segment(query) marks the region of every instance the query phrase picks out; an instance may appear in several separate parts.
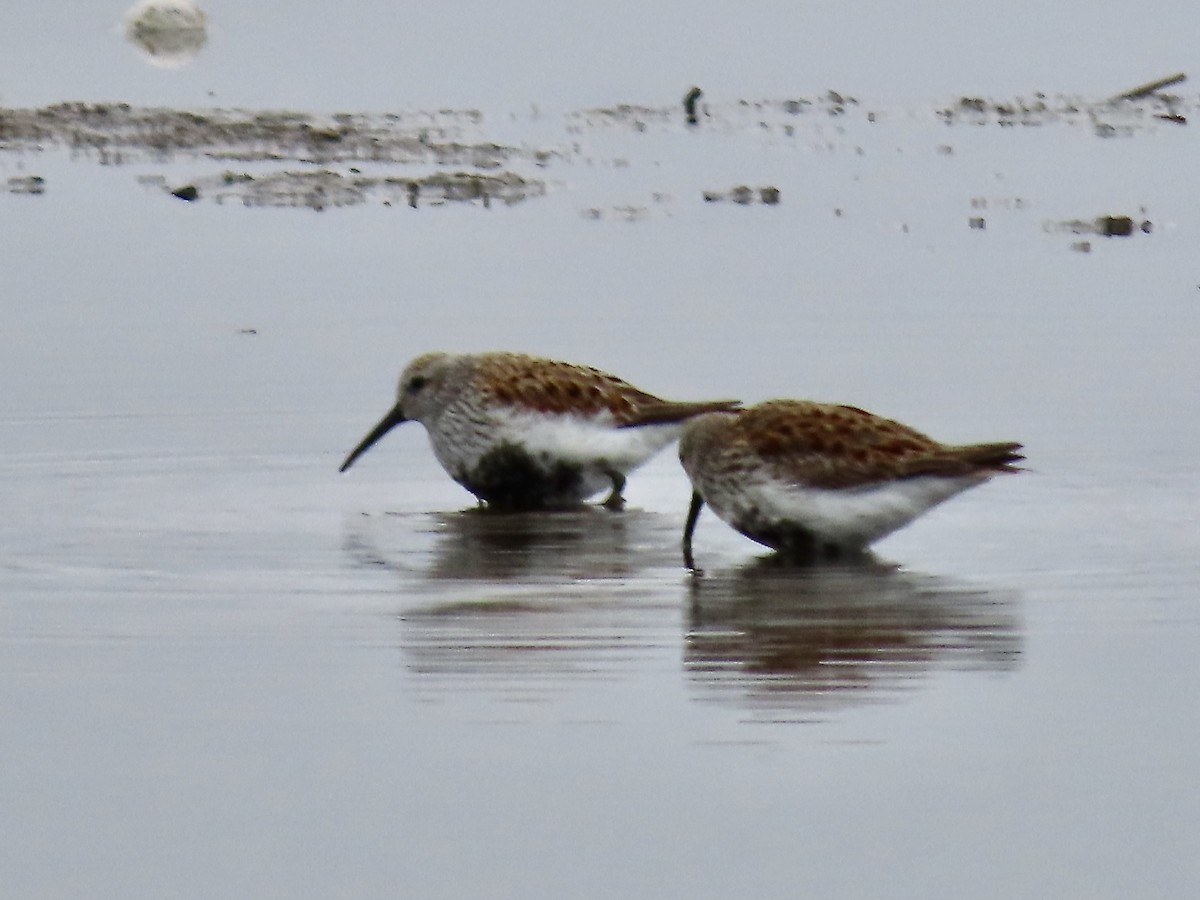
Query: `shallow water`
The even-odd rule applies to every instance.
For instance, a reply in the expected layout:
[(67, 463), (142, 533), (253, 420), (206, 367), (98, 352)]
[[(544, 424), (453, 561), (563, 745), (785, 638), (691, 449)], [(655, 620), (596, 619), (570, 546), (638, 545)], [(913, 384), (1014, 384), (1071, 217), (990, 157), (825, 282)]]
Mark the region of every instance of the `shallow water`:
[[(512, 206), (470, 198), (416, 207), (375, 194), (350, 207), (256, 206), (204, 193), (232, 164), (210, 147), (109, 158), (53, 142), (0, 149), (0, 200), (4, 299), (0, 322), (0, 660), (0, 878), (5, 896), (796, 897), (1183, 897), (1197, 881), (1195, 643), (1200, 634), (1199, 276), (1195, 270), (1194, 133), (1147, 103), (1058, 112), (1023, 125), (958, 103), (978, 90), (955, 85), (917, 101), (780, 91), (767, 102), (711, 96), (699, 128), (687, 129), (674, 99), (553, 112), (403, 110), (405, 115), (466, 145), (519, 147), (505, 164), (547, 189)], [(630, 478), (625, 513), (593, 509), (543, 516), (482, 515), (436, 465), (418, 425), (398, 429), (342, 476), (340, 459), (387, 407), (402, 363), (428, 349), (522, 349), (598, 365), (670, 398), (802, 396), (858, 404), (951, 441), (1024, 440), (1031, 469), (964, 494), (887, 540), (858, 565), (782, 567), (706, 513), (695, 535), (699, 579), (683, 571), (679, 544), (689, 488), (669, 450)], [(246, 37), (217, 5), (197, 67), (117, 99), (200, 108), (237, 104), (196, 89)], [(433, 160), (238, 160), (257, 174), (299, 166), (408, 182), (445, 173)], [(67, 75), (57, 94), (2, 97), (7, 107), (106, 97)], [(105, 90), (139, 84), (132, 55), (99, 79)], [(1101, 216), (1127, 216), (1138, 225), (1127, 238), (1094, 233)], [(345, 95), (378, 125), (377, 83)], [(282, 98), (289, 94), (260, 72), (252, 91)], [(200, 185), (196, 203), (162, 189)]]

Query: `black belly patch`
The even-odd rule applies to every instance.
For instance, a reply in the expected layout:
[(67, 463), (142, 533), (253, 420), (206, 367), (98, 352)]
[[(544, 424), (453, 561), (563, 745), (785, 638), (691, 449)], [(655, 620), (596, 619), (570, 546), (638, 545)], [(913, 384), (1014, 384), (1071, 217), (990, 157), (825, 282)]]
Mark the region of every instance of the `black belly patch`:
[(581, 465), (564, 462), (560, 459), (538, 459), (517, 444), (503, 443), (484, 454), (474, 469), (457, 479), (478, 498), (492, 508), (504, 510), (526, 510), (578, 504), (585, 499), (583, 471)]
[(836, 543), (820, 539), (814, 532), (794, 524), (777, 522), (768, 522), (758, 518), (750, 518), (735, 523), (735, 528), (745, 536), (778, 552), (781, 556), (797, 562), (814, 562), (822, 560), (834, 560), (855, 554)]

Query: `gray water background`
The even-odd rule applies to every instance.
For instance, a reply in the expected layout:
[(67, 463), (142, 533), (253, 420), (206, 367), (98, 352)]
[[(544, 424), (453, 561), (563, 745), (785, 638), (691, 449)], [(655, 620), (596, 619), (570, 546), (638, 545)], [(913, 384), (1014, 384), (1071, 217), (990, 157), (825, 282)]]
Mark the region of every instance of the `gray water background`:
[[(547, 897), (552, 896), (1183, 897), (1197, 882), (1196, 686), (1200, 302), (1194, 126), (1118, 115), (1112, 134), (1085, 118), (1026, 126), (947, 124), (935, 113), (966, 96), (1107, 95), (1188, 64), (1190, 6), (1005, 8), (970, 3), (855, 16), (832, 6), (757, 5), (740, 16), (667, 4), (589, 7), (568, 23), (558, 7), (208, 6), (212, 36), (195, 64), (177, 72), (150, 70), (110, 28), (123, 10), (10, 4), (0, 36), (0, 103), (16, 107), (70, 100), (330, 111), (480, 109), (472, 138), (567, 148), (543, 170), (548, 195), (515, 205), (272, 210), (174, 199), (138, 176), (185, 182), (230, 165), (187, 155), (108, 166), (58, 148), (0, 155), (0, 178), (44, 176), (44, 195), (1, 194), (3, 300), (0, 327), (0, 895), (16, 897)], [(440, 473), (417, 425), (399, 430), (342, 477), (339, 460), (386, 407), (402, 363), (430, 349), (521, 349), (599, 365), (667, 397), (800, 396), (859, 404), (951, 441), (1024, 440), (1031, 471), (972, 491), (882, 543), (876, 567), (786, 572), (709, 516), (696, 534), (704, 580), (683, 573), (677, 549), (689, 488), (669, 451), (629, 480), (630, 511), (494, 521), (465, 513), (470, 498)], [(1153, 225), (1125, 239), (1075, 234), (1066, 223), (1114, 213)], [(780, 102), (833, 89), (858, 99), (844, 114), (780, 112)], [(704, 191), (778, 186), (779, 205), (704, 202)], [(705, 86), (710, 117), (686, 129), (677, 102), (693, 81)], [(592, 114), (622, 102), (673, 112), (665, 118)]]

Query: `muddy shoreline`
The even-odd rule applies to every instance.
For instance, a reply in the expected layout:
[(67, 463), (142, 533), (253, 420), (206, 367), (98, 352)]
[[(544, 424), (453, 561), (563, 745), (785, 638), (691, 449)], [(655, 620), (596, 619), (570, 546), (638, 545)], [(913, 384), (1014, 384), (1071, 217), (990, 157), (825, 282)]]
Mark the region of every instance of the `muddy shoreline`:
[[(502, 121), (504, 134), (537, 133), (538, 141), (497, 140), (493, 123), (478, 109), (322, 114), (298, 111), (219, 108), (188, 110), (117, 103), (64, 102), (36, 108), (0, 108), (0, 153), (25, 156), (66, 151), (70, 158), (110, 166), (206, 161), (222, 167), (189, 173), (142, 175), (138, 181), (183, 201), (239, 202), (250, 207), (302, 207), (317, 210), (376, 202), (417, 208), (455, 203), (489, 207), (495, 202), (510, 205), (546, 195), (555, 186), (544, 174), (556, 165), (628, 168), (633, 148), (597, 150), (622, 136), (674, 133), (682, 137), (717, 135), (818, 141), (862, 156), (868, 141), (862, 136), (892, 122), (923, 121), (931, 128), (959, 127), (1011, 129), (1049, 126), (1088, 129), (1098, 138), (1125, 138), (1185, 126), (1198, 100), (1160, 92), (1132, 93), (1099, 100), (1042, 94), (1005, 100), (963, 96), (948, 104), (901, 110), (868, 103), (832, 90), (813, 97), (709, 103), (690, 93), (678, 104), (655, 107), (631, 104), (567, 112), (558, 123), (542, 120), (535, 107), (527, 120), (512, 114)], [(707, 204), (775, 206), (786, 196), (778, 184), (736, 184), (697, 186), (697, 195)], [(639, 220), (648, 212), (645, 202), (584, 207), (583, 215)], [(53, 186), (37, 172), (6, 179), (8, 194), (40, 195)], [(941, 142), (936, 152), (953, 156), (953, 146)], [(976, 215), (968, 226), (981, 231), (985, 224)]]

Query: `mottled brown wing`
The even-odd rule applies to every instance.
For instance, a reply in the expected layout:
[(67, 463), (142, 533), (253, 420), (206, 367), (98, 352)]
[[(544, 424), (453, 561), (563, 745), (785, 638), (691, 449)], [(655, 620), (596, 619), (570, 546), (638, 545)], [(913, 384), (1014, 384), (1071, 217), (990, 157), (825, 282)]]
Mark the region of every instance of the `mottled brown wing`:
[(515, 354), (497, 354), (483, 361), (476, 375), (477, 384), (499, 402), (543, 413), (593, 415), (607, 411), (620, 423), (629, 419), (640, 406), (662, 402), (659, 398), (638, 389), (619, 378), (594, 368)]
[(798, 401), (773, 401), (751, 408), (737, 418), (735, 427), (749, 450), (769, 465), (778, 476), (798, 484), (827, 488), (848, 488), (892, 479), (932, 474), (948, 476), (1011, 470), (1010, 463), (1018, 459), (1016, 444), (977, 445), (970, 447), (946, 446), (907, 426), (854, 407)]
[(715, 401), (656, 401), (639, 407), (626, 419), (620, 422), (622, 427), (634, 427), (647, 425), (676, 424), (708, 412), (732, 412), (740, 410), (741, 402), (736, 400), (719, 400)]

